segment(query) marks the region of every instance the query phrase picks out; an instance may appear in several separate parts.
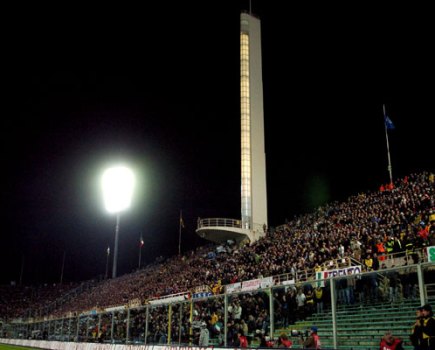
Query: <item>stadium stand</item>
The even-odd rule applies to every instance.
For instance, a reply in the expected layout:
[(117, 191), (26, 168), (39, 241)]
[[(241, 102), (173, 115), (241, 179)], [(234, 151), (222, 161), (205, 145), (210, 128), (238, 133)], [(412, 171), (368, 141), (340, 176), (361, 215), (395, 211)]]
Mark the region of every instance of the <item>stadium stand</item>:
[[(387, 328), (397, 330), (403, 338), (412, 323), (413, 309), (422, 301), (417, 264), (427, 259), (425, 247), (435, 246), (435, 187), (432, 173), (424, 172), (399, 179), (391, 186), (383, 186), (380, 190), (351, 196), (344, 202), (333, 202), (320, 207), (313, 213), (301, 216), (269, 231), (265, 237), (252, 244), (236, 246), (230, 243), (222, 246), (204, 246), (181, 256), (174, 256), (162, 262), (114, 279), (97, 282), (64, 300), (53, 304), (54, 299), (50, 297), (52, 308), (44, 308), (48, 298), (42, 297), (30, 313), (27, 303), (8, 303), (11, 296), (5, 291), (0, 308), (8, 304), (7, 316), (24, 317), (37, 314), (41, 323), (43, 318), (54, 320), (48, 333), (60, 340), (109, 341), (145, 341), (149, 343), (197, 343), (201, 322), (206, 322), (212, 345), (238, 346), (238, 334), (242, 330), (251, 343), (261, 342), (263, 336), (272, 330), (302, 329), (315, 321), (319, 326), (319, 334), (331, 347), (331, 299), (327, 282), (319, 286), (315, 279), (317, 272), (345, 268), (352, 265), (361, 266), (362, 274), (336, 280), (334, 286), (337, 294), (336, 331), (340, 344), (360, 348), (374, 346), (380, 333)], [(222, 295), (226, 285), (274, 276), (274, 289)], [(118, 306), (132, 304), (143, 305), (168, 295), (191, 297), (196, 291), (203, 292), (205, 297), (190, 303), (152, 305), (146, 312), (132, 307), (127, 310)], [(372, 308), (380, 312), (388, 312), (397, 326), (384, 323), (371, 332), (368, 328), (380, 314), (369, 312)], [(428, 287), (434, 282), (432, 269), (429, 265), (423, 272), (424, 281)], [(398, 306), (402, 313), (395, 313), (391, 305)], [(169, 319), (181, 319), (168, 327)], [(76, 326), (66, 319), (78, 321)], [(58, 338), (68, 333), (70, 338)], [(130, 327), (124, 326), (128, 317)], [(215, 291), (213, 297), (208, 297), (211, 291)], [(426, 294), (426, 302), (431, 296)]]

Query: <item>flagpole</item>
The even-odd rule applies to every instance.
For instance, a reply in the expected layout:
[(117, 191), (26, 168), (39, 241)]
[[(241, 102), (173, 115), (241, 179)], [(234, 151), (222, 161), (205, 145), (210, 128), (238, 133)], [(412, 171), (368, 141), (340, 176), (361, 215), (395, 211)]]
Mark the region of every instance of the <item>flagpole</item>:
[(386, 113), (385, 104), (383, 104), (384, 123), (385, 128), (386, 142), (387, 146), (388, 164), (388, 168), (390, 180), (390, 184), (394, 183), (393, 182), (392, 172), (391, 159), (389, 145), (388, 133), (387, 128), (386, 117)]
[(143, 244), (143, 238), (141, 234), (140, 238), (139, 247), (139, 256), (138, 269), (140, 269), (141, 265), (141, 252)]
[(60, 284), (64, 283), (63, 282), (64, 270), (65, 261), (66, 251), (64, 251), (62, 265), (60, 280)]
[(20, 274), (19, 283), (20, 287), (22, 285), (22, 281), (24, 268), (24, 255), (22, 255), (21, 269)]
[(180, 210), (179, 227), (179, 240), (178, 251), (178, 255), (181, 255), (181, 234), (182, 218), (182, 211)]

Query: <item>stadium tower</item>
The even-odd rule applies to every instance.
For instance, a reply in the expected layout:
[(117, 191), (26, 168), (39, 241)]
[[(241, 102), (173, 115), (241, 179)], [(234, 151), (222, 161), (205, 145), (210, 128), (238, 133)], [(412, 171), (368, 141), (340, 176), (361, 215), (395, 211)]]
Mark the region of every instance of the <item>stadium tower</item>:
[(252, 242), (265, 235), (265, 229), (268, 225), (267, 217), (266, 167), (264, 145), (263, 92), (262, 81), (261, 42), (261, 31), (260, 20), (250, 14), (242, 13), (240, 27), (240, 70), (241, 126), (241, 220), (219, 218), (198, 220), (197, 234), (206, 239), (216, 242), (224, 242), (229, 239), (241, 241), (247, 238)]

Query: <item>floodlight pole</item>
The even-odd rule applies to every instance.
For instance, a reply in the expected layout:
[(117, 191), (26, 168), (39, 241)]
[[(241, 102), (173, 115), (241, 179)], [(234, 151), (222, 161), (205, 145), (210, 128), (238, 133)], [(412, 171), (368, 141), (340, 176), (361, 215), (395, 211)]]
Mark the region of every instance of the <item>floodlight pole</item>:
[(115, 235), (114, 254), (113, 262), (112, 277), (113, 279), (116, 278), (117, 274), (117, 264), (118, 250), (119, 230), (120, 218), (120, 214), (119, 211), (116, 215), (116, 222)]
[(134, 175), (130, 169), (120, 166), (107, 169), (103, 174), (102, 183), (105, 204), (108, 212), (116, 215), (115, 243), (114, 244), (112, 278), (117, 278), (118, 241), (119, 242), (120, 213), (130, 206), (131, 198), (134, 185)]

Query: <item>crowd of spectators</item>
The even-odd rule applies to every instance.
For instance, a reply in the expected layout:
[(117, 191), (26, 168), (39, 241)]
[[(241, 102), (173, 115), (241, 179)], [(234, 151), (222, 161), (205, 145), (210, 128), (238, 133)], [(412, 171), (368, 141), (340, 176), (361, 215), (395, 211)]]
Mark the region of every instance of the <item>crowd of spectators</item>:
[[(30, 317), (41, 316), (48, 311), (45, 310), (49, 308), (52, 310), (56, 309), (54, 304), (68, 293), (77, 288), (81, 284), (73, 283), (66, 284), (45, 284), (37, 286), (22, 286), (14, 284), (8, 285), (0, 285), (0, 318), (6, 320), (11, 317)], [(39, 313), (38, 315), (34, 314), (35, 310)]]
[[(306, 276), (314, 271), (333, 268), (352, 259), (360, 261), (367, 271), (380, 269), (392, 254), (408, 254), (414, 258), (411, 263), (419, 261), (413, 253), (416, 249), (435, 244), (435, 194), (434, 175), (426, 172), (408, 176), (378, 190), (349, 197), (347, 201), (329, 203), (308, 214), (296, 218), (273, 230), (269, 230), (266, 236), (251, 244), (229, 244), (217, 247), (209, 245), (198, 248), (182, 256), (174, 256), (161, 263), (151, 265), (139, 271), (111, 280), (106, 280), (58, 307), (53, 314), (59, 316), (90, 310), (125, 304), (132, 300), (144, 302), (149, 299), (171, 294), (191, 291), (194, 287), (206, 285), (218, 292), (220, 288), (215, 287), (257, 278), (287, 274), (295, 278), (302, 274)], [(232, 311), (230, 321), (236, 325), (231, 334), (237, 333), (241, 327), (246, 331), (263, 330), (269, 316), (260, 312), (247, 312), (243, 305), (248, 305), (255, 310), (255, 304), (266, 302), (261, 297), (254, 300), (235, 300), (231, 310), (237, 310), (240, 305), (244, 310), (243, 317), (246, 327), (238, 321), (239, 317), (237, 311)], [(286, 302), (277, 305), (284, 323), (293, 322), (292, 316), (285, 310)], [(285, 291), (274, 299), (293, 300), (298, 308), (297, 295), (285, 295), (291, 292)], [(21, 312), (27, 305), (11, 306), (17, 316), (22, 316)], [(311, 297), (315, 299), (315, 291), (311, 289)], [(341, 298), (345, 299), (351, 297), (344, 293)], [(0, 308), (5, 308), (4, 303), (0, 303)], [(158, 334), (158, 329), (153, 329), (154, 334)], [(216, 327), (210, 330), (216, 333)], [(299, 312), (307, 312), (305, 308)]]

